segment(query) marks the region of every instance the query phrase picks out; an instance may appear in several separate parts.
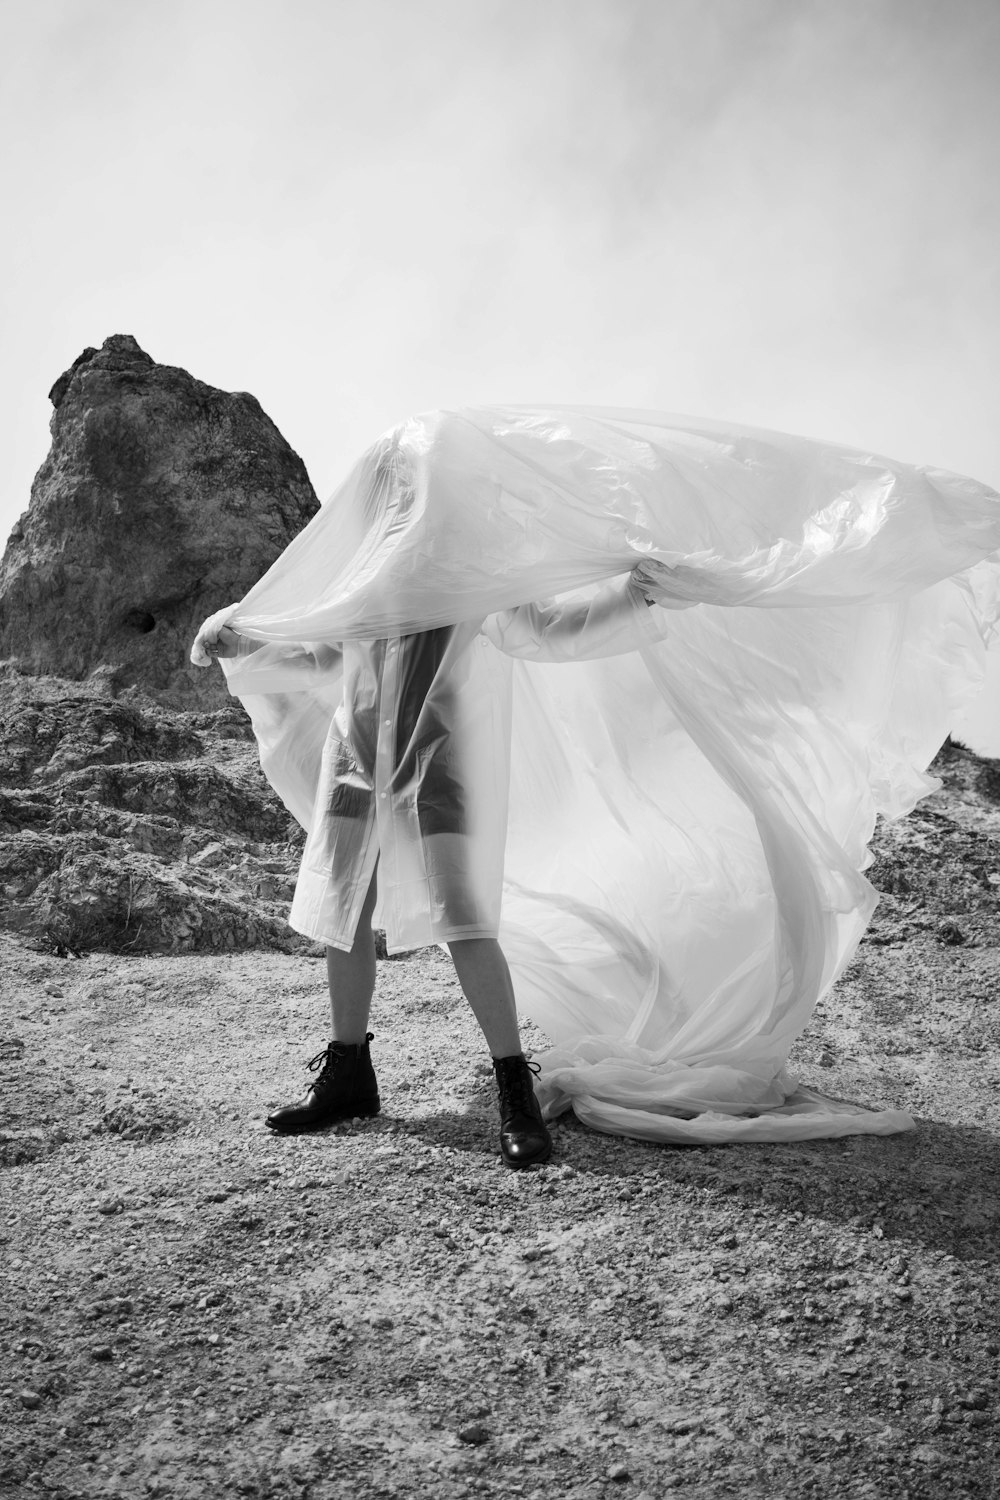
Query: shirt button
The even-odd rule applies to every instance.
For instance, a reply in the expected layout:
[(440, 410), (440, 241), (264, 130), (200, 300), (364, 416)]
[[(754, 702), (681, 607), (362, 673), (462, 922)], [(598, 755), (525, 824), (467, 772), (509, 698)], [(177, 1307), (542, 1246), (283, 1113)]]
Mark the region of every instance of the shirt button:
[(391, 726), (391, 718), (386, 718), (383, 722), (386, 727)]
[(381, 799), (385, 800), (387, 796), (387, 792), (382, 792), (380, 795)]

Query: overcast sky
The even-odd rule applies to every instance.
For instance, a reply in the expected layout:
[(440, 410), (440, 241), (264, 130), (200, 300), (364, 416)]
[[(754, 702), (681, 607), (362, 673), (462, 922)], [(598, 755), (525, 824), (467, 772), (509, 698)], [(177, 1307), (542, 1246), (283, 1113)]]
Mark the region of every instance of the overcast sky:
[(969, 473), (1000, 487), (1000, 87), (1000, 3), (996, 0), (38, 0), (0, 0), (0, 204), (0, 407), (5, 425), (0, 532), (27, 506), (32, 476), (47, 451), (48, 387), (84, 346), (127, 331), (158, 361), (180, 364), (218, 387), (252, 390), (305, 461), (319, 494), (327, 494), (357, 452), (408, 411), (495, 400), (633, 405), (714, 416), (826, 437)]

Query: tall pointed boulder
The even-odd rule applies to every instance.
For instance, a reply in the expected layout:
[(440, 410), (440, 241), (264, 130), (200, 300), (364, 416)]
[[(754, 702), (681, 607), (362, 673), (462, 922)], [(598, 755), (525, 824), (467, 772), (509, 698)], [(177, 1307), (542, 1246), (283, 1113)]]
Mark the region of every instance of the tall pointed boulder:
[(114, 335), (99, 350), (88, 348), (53, 386), (52, 447), (33, 484), (29, 508), (14, 527), (0, 567), (0, 656), (14, 659), (23, 670), (81, 679), (100, 669), (120, 686), (134, 684), (166, 704), (189, 708), (214, 706), (227, 698), (221, 674), (192, 668), (187, 658), (190, 642), (203, 617), (243, 595), (319, 507), (304, 465), (251, 394), (217, 390), (179, 368), (157, 364), (129, 335)]

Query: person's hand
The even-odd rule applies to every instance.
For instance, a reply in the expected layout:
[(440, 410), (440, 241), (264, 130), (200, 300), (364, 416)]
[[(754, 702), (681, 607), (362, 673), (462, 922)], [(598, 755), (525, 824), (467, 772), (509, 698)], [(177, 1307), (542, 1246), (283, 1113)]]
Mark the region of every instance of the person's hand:
[(239, 654), (239, 644), (242, 637), (228, 626), (223, 624), (214, 640), (207, 639), (203, 642), (206, 653), (212, 658), (231, 658)]
[(193, 664), (200, 667), (208, 667), (215, 660), (236, 655), (240, 636), (227, 626), (227, 621), (237, 610), (239, 604), (233, 604), (209, 617), (200, 628), (191, 649), (190, 658)]
[(651, 570), (649, 564), (640, 564), (633, 568), (630, 575), (630, 582), (632, 586), (641, 596), (647, 606), (655, 606), (659, 601), (657, 594), (654, 569), (658, 566), (654, 563)]
[(690, 609), (700, 601), (695, 589), (702, 577), (697, 568), (684, 565), (669, 565), (655, 559), (646, 559), (631, 570), (630, 579), (632, 587), (641, 594), (647, 605), (655, 605), (672, 610)]

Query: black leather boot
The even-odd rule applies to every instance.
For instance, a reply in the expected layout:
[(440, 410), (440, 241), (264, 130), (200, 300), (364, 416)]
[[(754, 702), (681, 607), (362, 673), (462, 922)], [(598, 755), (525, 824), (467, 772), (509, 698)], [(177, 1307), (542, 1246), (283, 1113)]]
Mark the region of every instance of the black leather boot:
[(499, 1097), (501, 1153), (506, 1166), (513, 1168), (521, 1168), (546, 1161), (551, 1155), (552, 1145), (551, 1137), (542, 1117), (541, 1109), (534, 1091), (534, 1070), (521, 1053), (513, 1056), (493, 1059)]
[(349, 1118), (373, 1116), (379, 1112), (380, 1104), (377, 1083), (370, 1057), (369, 1044), (374, 1034), (368, 1033), (362, 1044), (343, 1044), (333, 1041), (308, 1064), (310, 1071), (319, 1070), (318, 1077), (309, 1085), (305, 1096), (299, 1104), (281, 1107), (266, 1118), (265, 1124), (278, 1133), (300, 1133), (320, 1128), (335, 1121)]

